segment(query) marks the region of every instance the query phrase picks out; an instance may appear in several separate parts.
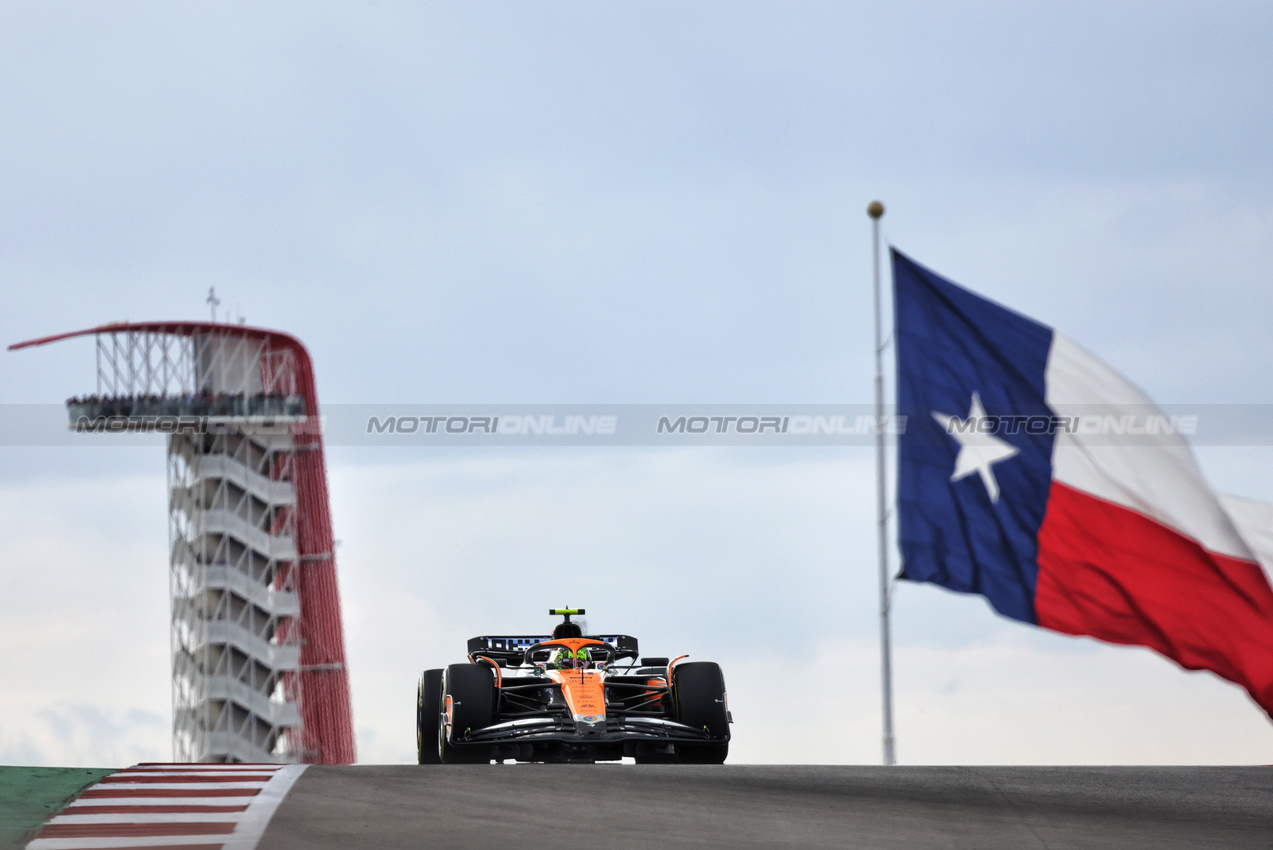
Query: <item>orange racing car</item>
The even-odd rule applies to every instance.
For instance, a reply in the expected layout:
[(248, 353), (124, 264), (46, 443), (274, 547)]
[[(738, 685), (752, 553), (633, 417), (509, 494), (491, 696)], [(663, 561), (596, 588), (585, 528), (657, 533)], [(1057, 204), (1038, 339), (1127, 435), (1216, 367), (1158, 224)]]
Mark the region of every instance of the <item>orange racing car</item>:
[(420, 764), (483, 763), (508, 759), (541, 762), (592, 762), (632, 758), (636, 762), (723, 763), (728, 753), (731, 718), (722, 670), (717, 663), (639, 656), (637, 639), (627, 635), (585, 635), (570, 616), (585, 614), (584, 609), (551, 609), (549, 614), (564, 617), (550, 636), (481, 636), (468, 641), (468, 662), (424, 671), (419, 680), (417, 707), (418, 760)]

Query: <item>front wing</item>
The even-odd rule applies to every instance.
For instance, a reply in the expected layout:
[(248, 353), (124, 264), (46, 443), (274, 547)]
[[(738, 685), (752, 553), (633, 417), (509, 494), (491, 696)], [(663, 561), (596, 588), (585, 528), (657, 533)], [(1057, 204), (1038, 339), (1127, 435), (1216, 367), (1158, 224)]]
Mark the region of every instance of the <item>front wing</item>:
[(650, 716), (607, 717), (594, 723), (587, 723), (556, 715), (546, 715), (542, 717), (520, 718), (469, 731), (464, 736), (452, 736), (452, 743), (457, 746), (487, 744), (516, 743), (619, 744), (630, 742), (661, 744), (703, 742), (724, 743), (729, 737), (711, 739), (706, 730), (698, 729), (667, 719)]

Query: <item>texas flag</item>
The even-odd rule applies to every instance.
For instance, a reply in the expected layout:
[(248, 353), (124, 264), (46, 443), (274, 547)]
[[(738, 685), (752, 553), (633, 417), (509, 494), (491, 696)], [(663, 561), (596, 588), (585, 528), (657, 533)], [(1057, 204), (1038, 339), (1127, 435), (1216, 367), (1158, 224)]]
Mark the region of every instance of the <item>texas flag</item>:
[(1273, 592), (1260, 558), (1273, 565), (1273, 505), (1219, 496), (1210, 489), (1182, 435), (1191, 422), (1167, 416), (1125, 378), (1071, 340), (1044, 325), (976, 295), (893, 251), (899, 413), (908, 416), (899, 443), (899, 536), (904, 578), (983, 595), (1002, 615), (1069, 634), (1150, 647), (1188, 669), (1205, 669), (1239, 685), (1273, 718)]

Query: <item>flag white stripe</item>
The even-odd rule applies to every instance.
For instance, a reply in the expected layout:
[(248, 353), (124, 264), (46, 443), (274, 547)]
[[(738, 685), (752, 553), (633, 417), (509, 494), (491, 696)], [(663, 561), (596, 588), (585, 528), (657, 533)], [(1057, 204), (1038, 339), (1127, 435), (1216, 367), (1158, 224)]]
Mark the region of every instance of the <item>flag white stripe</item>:
[[(1208, 485), (1184, 437), (1177, 435), (1159, 435), (1153, 444), (1116, 444), (1109, 433), (1091, 436), (1061, 431), (1056, 435), (1052, 457), (1053, 479), (1083, 492), (1130, 509), (1171, 528), (1216, 553), (1254, 561), (1254, 555)], [(1163, 414), (1150, 398), (1105, 363), (1062, 334), (1054, 333), (1046, 370), (1046, 400), (1049, 407), (1060, 417), (1133, 415), (1139, 423), (1150, 413)]]
[(1273, 585), (1273, 504), (1266, 502), (1220, 493), (1218, 497), (1222, 506), (1247, 544), (1255, 554), (1264, 570), (1267, 578)]

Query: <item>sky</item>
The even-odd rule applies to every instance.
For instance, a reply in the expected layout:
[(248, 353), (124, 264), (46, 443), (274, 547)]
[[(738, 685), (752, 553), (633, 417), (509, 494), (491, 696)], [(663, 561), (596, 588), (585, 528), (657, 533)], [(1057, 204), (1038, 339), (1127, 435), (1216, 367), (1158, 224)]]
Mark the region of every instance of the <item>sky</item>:
[[(1273, 6), (1234, 2), (581, 2), (385, 3), (1, 3), (0, 14), (0, 343), (122, 320), (206, 318), (209, 286), (221, 297), (221, 316), (295, 333), (311, 349), (324, 404), (860, 404), (872, 401), (871, 249), (867, 202), (885, 202), (884, 238), (925, 265), (1068, 334), (1166, 404), (1273, 404), (1270, 270), (1273, 266), (1273, 56), (1267, 49)], [(329, 445), (328, 464), (360, 760), (411, 761), (414, 685), (420, 670), (458, 660), (470, 635), (542, 631), (549, 605), (585, 605), (592, 627), (637, 634), (647, 652), (721, 661), (736, 722), (731, 761), (878, 763), (881, 749), (873, 461), (869, 448), (378, 448)], [(0, 445), (0, 764), (116, 765), (170, 757), (166, 502), (162, 443), (86, 438), (81, 445)], [(1149, 652), (1034, 630), (995, 616), (983, 600), (900, 582), (894, 603), (897, 751), (901, 764), (1270, 763), (1273, 726), (1243, 692), (1207, 673), (1187, 673)], [(92, 340), (0, 355), (0, 406), (54, 404), (94, 388)], [(1198, 445), (1203, 468), (1217, 489), (1273, 501), (1273, 448)]]

